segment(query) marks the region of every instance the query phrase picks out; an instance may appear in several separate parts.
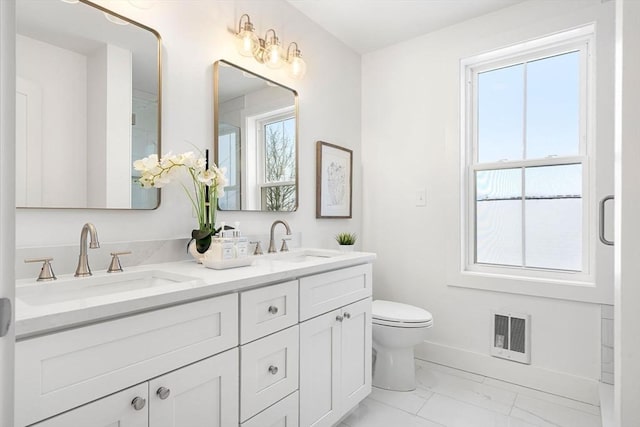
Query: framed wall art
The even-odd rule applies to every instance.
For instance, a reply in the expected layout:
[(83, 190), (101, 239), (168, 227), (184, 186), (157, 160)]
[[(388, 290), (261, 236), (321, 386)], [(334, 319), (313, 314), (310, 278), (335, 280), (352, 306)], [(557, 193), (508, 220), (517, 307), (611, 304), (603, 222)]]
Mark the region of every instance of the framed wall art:
[(316, 218), (352, 218), (352, 179), (353, 151), (324, 141), (317, 141), (316, 166), (317, 171), (316, 180)]

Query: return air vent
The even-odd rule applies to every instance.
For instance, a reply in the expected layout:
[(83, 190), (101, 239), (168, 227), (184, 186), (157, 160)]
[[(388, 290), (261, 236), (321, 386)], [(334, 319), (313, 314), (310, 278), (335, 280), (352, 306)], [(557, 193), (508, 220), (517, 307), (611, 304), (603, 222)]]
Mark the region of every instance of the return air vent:
[(530, 349), (530, 315), (526, 315), (506, 312), (492, 312), (492, 330), (491, 355), (497, 357), (515, 361), (527, 364), (531, 364)]

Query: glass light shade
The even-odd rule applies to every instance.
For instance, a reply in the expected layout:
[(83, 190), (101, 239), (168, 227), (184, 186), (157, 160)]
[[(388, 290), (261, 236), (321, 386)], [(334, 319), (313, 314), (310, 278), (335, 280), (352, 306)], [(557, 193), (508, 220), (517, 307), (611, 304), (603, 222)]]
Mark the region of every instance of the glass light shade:
[(306, 72), (306, 63), (301, 57), (296, 55), (290, 60), (289, 67), (289, 76), (295, 79), (299, 79), (303, 78)]
[(104, 12), (104, 15), (107, 20), (117, 25), (121, 25), (124, 26), (129, 24), (128, 22), (121, 19), (117, 17), (106, 12)]
[(268, 44), (263, 53), (264, 64), (268, 67), (272, 69), (276, 69), (282, 67), (283, 63), (283, 54), (282, 47), (278, 44)]
[(260, 44), (259, 40), (257, 36), (254, 31), (245, 28), (241, 32), (237, 34), (236, 39), (236, 47), (238, 51), (242, 56), (251, 57), (258, 51)]

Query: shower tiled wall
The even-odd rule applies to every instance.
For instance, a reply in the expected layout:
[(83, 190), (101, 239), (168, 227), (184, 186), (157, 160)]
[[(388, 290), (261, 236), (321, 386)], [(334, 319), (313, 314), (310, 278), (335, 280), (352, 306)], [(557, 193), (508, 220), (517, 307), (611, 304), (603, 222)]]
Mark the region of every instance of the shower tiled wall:
[(601, 308), (601, 382), (609, 384), (614, 384), (614, 307), (611, 305), (602, 305)]

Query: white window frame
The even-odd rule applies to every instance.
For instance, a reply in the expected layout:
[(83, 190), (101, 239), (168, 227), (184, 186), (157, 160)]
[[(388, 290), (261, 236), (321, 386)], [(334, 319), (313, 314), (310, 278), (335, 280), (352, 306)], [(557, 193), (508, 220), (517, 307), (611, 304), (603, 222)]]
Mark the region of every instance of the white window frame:
[[(595, 80), (594, 69), (595, 24), (580, 27), (461, 60), (461, 165), (460, 234), (460, 274), (453, 285), (474, 288), (572, 299), (576, 288), (595, 288), (595, 230), (591, 207), (595, 198), (595, 149), (594, 138), (595, 108), (593, 97)], [(581, 164), (583, 169), (582, 195), (583, 217), (583, 240), (582, 271), (578, 272), (514, 266), (503, 266), (475, 263), (475, 172), (481, 170), (508, 169), (563, 164)], [(581, 99), (579, 152), (577, 156), (487, 163), (477, 164), (477, 137), (475, 116), (477, 76), (480, 72), (496, 69), (540, 58), (548, 57), (572, 51), (581, 51), (581, 71), (587, 74), (581, 75)]]
[[(288, 106), (288, 107), (277, 109), (264, 114), (246, 116), (247, 139), (248, 152), (245, 167), (247, 171), (246, 188), (243, 188), (243, 198), (244, 206), (257, 206), (253, 209), (259, 210), (262, 205), (262, 189), (265, 187), (271, 187), (295, 184), (295, 180), (269, 183), (265, 182), (265, 177), (264, 164), (265, 160), (264, 133), (264, 125), (272, 122), (294, 118), (295, 120), (295, 106)], [(256, 185), (250, 185), (250, 183), (255, 181)], [(248, 153), (256, 153), (252, 156)]]

